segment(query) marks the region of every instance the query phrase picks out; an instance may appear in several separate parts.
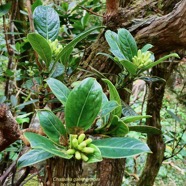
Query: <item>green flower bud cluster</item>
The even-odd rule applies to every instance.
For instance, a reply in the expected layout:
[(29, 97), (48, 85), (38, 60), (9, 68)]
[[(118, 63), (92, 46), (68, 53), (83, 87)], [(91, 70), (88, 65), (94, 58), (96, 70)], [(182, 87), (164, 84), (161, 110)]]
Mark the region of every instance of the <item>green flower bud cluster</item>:
[(89, 158), (88, 159), (88, 154), (93, 154), (94, 152), (94, 148), (88, 146), (91, 144), (92, 140), (93, 139), (89, 138), (85, 140), (85, 134), (80, 134), (79, 136), (75, 135), (70, 135), (70, 144), (69, 148), (70, 147), (67, 151), (67, 154), (71, 155), (75, 155), (73, 156), (78, 160), (82, 159), (82, 160), (86, 162)]
[(151, 53), (149, 51), (143, 52), (140, 50), (138, 50), (137, 55), (138, 56), (134, 56), (132, 59), (133, 63), (139, 68), (140, 68), (147, 65), (152, 62), (152, 59), (149, 57), (151, 57)]
[(61, 44), (59, 44), (58, 39), (54, 39), (56, 40), (54, 41), (49, 40), (48, 42), (52, 51), (52, 54), (55, 56), (57, 56), (62, 49), (63, 48)]

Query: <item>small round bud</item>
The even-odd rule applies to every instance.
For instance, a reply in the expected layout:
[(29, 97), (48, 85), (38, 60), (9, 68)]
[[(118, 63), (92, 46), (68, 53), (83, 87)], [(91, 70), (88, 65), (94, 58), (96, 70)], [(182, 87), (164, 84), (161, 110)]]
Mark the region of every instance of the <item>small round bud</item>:
[(87, 162), (89, 158), (84, 154), (82, 152), (81, 155), (82, 160), (86, 162), (86, 160)]
[(91, 137), (90, 139), (89, 137), (86, 141), (85, 139), (86, 145), (89, 145), (92, 141)]
[(94, 152), (94, 149), (90, 147), (86, 147), (82, 149), (82, 152), (89, 154), (90, 154)]
[(79, 151), (76, 151), (75, 153), (75, 157), (78, 161), (79, 160), (81, 159), (81, 155)]
[(68, 149), (67, 152), (67, 154), (71, 155), (75, 154), (75, 149)]
[(72, 146), (75, 148), (79, 147), (78, 146), (78, 141), (75, 137), (72, 141)]
[(78, 142), (80, 145), (81, 141), (82, 143), (85, 138), (85, 134), (80, 134), (78, 138)]
[(78, 145), (78, 149), (81, 150), (85, 147), (87, 146), (85, 145), (87, 145), (85, 141), (84, 141)]

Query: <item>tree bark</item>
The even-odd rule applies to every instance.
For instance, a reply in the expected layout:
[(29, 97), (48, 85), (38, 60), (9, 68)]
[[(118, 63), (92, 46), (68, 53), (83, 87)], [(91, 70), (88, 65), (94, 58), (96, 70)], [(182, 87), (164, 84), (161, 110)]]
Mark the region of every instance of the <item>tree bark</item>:
[(177, 51), (181, 49), (184, 49), (186, 45), (186, 36), (185, 38), (186, 30), (186, 25), (184, 21), (186, 16), (186, 1), (182, 0), (177, 5), (175, 9), (170, 13), (164, 16), (155, 18), (149, 25), (142, 28), (137, 32), (136, 37), (137, 40), (139, 44), (146, 43), (148, 42), (154, 45), (153, 51), (156, 55), (165, 53), (173, 51)]
[(0, 152), (2, 151), (6, 148), (11, 144), (20, 138), (20, 134), (17, 123), (10, 112), (5, 104), (0, 104)]
[(53, 158), (52, 158), (47, 161), (45, 177), (43, 178), (46, 180), (43, 180), (44, 186), (50, 185), (51, 186), (70, 185), (77, 186), (83, 183), (83, 181), (81, 178), (82, 172), (83, 174), (82, 165), (82, 161), (76, 160), (77, 159), (72, 159), (68, 160), (57, 157)]
[[(137, 184), (137, 186), (153, 186), (156, 177), (163, 161), (164, 156), (165, 146), (163, 138), (163, 137), (162, 133), (161, 135), (148, 135), (147, 139), (147, 143), (152, 152), (152, 153), (147, 155), (147, 158), (146, 163), (140, 178)], [(153, 117), (146, 120), (146, 125), (155, 127), (161, 130), (162, 126), (161, 125), (160, 112), (162, 105), (162, 104), (165, 88), (166, 83), (161, 81), (162, 82), (155, 82), (150, 84), (148, 97), (146, 114), (151, 116)], [(159, 65), (156, 67), (152, 69), (152, 75), (160, 77), (166, 80), (169, 78), (174, 68), (173, 62), (169, 64), (165, 64)]]
[(116, 186), (116, 185), (120, 186), (122, 183), (125, 167), (125, 159), (114, 159), (116, 160), (110, 159), (104, 159), (103, 161), (97, 164), (97, 174), (98, 182), (95, 182), (94, 185), (97, 186)]

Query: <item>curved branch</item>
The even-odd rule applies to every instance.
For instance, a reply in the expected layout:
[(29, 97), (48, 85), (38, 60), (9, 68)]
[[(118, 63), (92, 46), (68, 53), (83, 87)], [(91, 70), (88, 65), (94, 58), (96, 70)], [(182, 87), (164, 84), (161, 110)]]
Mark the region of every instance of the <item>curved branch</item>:
[(181, 0), (176, 6), (171, 13), (168, 14), (164, 16), (157, 18), (153, 21), (152, 21), (150, 25), (142, 29), (136, 34), (136, 38), (139, 42), (140, 43), (146, 43), (148, 42), (154, 45), (153, 52), (157, 54), (160, 54), (171, 51), (185, 48), (186, 44), (186, 36), (185, 38), (186, 30), (186, 26), (185, 22), (186, 14), (186, 0)]
[(6, 148), (12, 143), (19, 139), (20, 135), (20, 131), (19, 131), (17, 123), (10, 112), (5, 104), (0, 104), (0, 152), (2, 151)]

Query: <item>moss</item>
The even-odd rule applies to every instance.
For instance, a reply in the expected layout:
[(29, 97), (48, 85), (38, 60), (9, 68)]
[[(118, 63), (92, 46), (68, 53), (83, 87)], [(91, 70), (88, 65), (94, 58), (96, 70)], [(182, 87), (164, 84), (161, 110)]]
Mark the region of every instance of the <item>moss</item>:
[(24, 186), (39, 186), (40, 185), (37, 179), (37, 176), (34, 177), (25, 184)]

